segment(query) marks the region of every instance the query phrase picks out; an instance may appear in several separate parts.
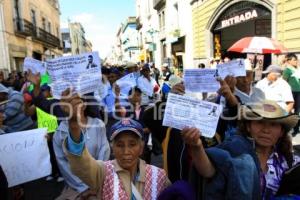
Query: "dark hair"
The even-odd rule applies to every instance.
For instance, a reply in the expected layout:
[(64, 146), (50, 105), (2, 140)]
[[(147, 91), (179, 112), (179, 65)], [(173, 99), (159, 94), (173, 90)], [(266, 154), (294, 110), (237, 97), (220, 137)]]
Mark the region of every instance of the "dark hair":
[(110, 69), (106, 67), (102, 67), (101, 70), (102, 74), (108, 75), (110, 73)]
[(289, 61), (293, 59), (293, 58), (297, 60), (298, 59), (296, 55), (294, 53), (290, 53), (286, 55), (287, 62), (288, 61)]
[(198, 66), (198, 68), (203, 69), (205, 68), (205, 64), (204, 63), (200, 63)]
[(138, 92), (138, 93), (142, 94), (142, 93), (141, 89), (136, 86), (132, 88), (131, 88), (128, 93), (129, 97), (130, 96), (134, 93)]
[[(293, 162), (293, 155), (292, 151), (293, 151), (292, 143), (291, 139), (288, 134), (288, 130), (285, 129), (283, 125), (282, 126), (283, 130), (284, 128), (284, 133), (282, 137), (277, 141), (276, 147), (280, 154), (281, 153), (283, 155), (287, 162), (289, 166), (290, 168)], [(243, 121), (238, 121), (238, 128), (237, 133), (240, 135), (247, 137), (252, 137), (247, 129), (247, 124), (252, 121), (241, 120)]]
[(113, 67), (111, 69), (110, 67), (110, 72), (108, 73), (114, 73), (112, 74), (120, 75), (120, 71), (117, 69), (119, 68)]

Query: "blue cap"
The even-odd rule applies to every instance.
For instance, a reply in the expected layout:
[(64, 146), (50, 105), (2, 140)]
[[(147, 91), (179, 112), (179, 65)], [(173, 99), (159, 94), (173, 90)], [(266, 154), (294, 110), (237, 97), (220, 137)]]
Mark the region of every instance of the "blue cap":
[(111, 137), (110, 139), (111, 141), (114, 140), (115, 137), (122, 132), (127, 131), (133, 132), (141, 138), (143, 137), (143, 128), (141, 124), (134, 120), (127, 118), (125, 119), (123, 119), (117, 122), (113, 125), (112, 124), (111, 131)]
[(51, 87), (46, 83), (42, 85), (40, 89), (42, 90), (40, 91), (47, 91), (45, 90), (51, 91)]

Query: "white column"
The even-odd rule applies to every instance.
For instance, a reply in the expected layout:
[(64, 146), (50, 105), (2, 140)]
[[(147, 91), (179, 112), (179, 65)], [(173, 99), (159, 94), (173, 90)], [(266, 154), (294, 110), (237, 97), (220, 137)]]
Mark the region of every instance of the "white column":
[(5, 70), (10, 72), (11, 71), (10, 66), (9, 59), (8, 46), (6, 38), (4, 19), (3, 3), (4, 2), (0, 1), (0, 59), (0, 70)]

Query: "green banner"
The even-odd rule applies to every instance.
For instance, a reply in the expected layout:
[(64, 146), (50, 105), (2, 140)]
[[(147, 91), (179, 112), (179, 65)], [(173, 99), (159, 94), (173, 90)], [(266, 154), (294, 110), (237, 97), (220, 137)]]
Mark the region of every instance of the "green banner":
[(58, 127), (57, 118), (54, 116), (45, 112), (42, 110), (38, 108), (36, 108), (37, 116), (38, 128), (47, 128), (49, 134), (50, 133), (54, 133)]

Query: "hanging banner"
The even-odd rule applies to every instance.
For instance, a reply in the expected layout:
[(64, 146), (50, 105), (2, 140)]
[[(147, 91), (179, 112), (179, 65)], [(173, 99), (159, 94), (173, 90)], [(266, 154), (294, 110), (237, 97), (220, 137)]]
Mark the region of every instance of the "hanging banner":
[(255, 74), (254, 81), (258, 81), (262, 79), (262, 75), (264, 62), (264, 55), (257, 55), (256, 57), (257, 61), (255, 69)]
[[(254, 69), (255, 75), (254, 77), (254, 81), (258, 81), (262, 79), (262, 75), (264, 60), (264, 55), (247, 54), (247, 58), (248, 58), (251, 64), (252, 69)], [(255, 55), (256, 57), (256, 66), (254, 66), (254, 65)]]

